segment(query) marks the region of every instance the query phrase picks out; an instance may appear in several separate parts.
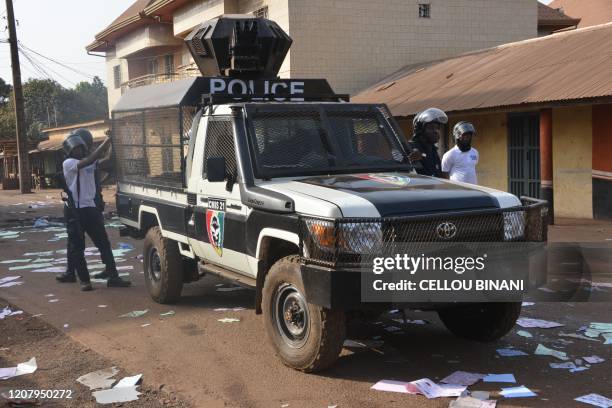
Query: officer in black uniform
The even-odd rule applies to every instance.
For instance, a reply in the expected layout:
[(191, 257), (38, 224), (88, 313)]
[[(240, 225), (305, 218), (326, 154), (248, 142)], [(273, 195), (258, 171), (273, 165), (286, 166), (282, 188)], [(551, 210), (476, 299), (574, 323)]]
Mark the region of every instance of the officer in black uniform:
[(448, 123), (448, 117), (442, 110), (435, 108), (429, 108), (417, 114), (413, 120), (413, 136), (408, 144), (409, 148), (409, 159), (411, 163), (415, 165), (416, 173), (436, 177), (446, 177), (441, 169), (441, 160), (437, 151), (437, 144), (444, 130), (444, 126)]

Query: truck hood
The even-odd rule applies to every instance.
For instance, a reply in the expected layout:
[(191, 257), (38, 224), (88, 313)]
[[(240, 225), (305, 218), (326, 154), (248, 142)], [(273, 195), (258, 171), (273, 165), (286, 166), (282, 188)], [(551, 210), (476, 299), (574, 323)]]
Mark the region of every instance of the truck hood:
[[(506, 207), (520, 205), (519, 199), (510, 194), (465, 183), (459, 183), (416, 174), (396, 173), (370, 173), (316, 176), (299, 179), (265, 183), (262, 187), (283, 193), (297, 193), (335, 204), (345, 217), (382, 217), (461, 210)], [(296, 201), (296, 211), (300, 207)]]

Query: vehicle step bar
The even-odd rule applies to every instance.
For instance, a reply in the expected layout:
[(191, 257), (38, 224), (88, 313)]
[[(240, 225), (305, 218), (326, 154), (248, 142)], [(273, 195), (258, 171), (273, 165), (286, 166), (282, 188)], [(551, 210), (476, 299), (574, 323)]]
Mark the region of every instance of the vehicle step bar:
[(250, 288), (256, 288), (256, 279), (252, 277), (246, 276), (240, 273), (229, 270), (209, 263), (205, 263), (201, 261), (198, 265), (199, 272), (207, 274), (215, 275), (230, 281), (238, 285)]

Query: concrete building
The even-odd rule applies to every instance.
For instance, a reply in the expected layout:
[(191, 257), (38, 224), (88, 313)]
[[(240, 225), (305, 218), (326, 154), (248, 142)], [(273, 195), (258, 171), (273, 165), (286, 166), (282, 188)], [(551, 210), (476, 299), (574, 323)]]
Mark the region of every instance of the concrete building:
[(477, 130), (473, 145), (481, 153), (477, 171), (479, 184), (507, 191), (548, 199), (554, 206), (554, 214), (559, 217), (582, 218), (612, 218), (612, 93), (612, 23), (574, 30), (469, 53), (441, 61), (408, 66), (355, 96), (354, 102), (386, 102), (408, 136), (412, 133), (412, 118), (417, 112), (432, 106), (445, 110), (449, 115), (448, 134), (440, 149), (445, 150), (450, 144), (450, 132), (457, 121), (466, 120), (473, 122)]
[(464, 52), (538, 36), (538, 8), (536, 0), (335, 0), (138, 0), (98, 35), (86, 49), (90, 52), (104, 53), (107, 63), (107, 82), (109, 91), (109, 109), (113, 106), (125, 89), (152, 83), (170, 81), (199, 74), (182, 40), (191, 30), (203, 21), (225, 14), (237, 13), (264, 16), (277, 22), (295, 41), (279, 74), (283, 77), (326, 77), (337, 93), (353, 93), (409, 64), (446, 58)]

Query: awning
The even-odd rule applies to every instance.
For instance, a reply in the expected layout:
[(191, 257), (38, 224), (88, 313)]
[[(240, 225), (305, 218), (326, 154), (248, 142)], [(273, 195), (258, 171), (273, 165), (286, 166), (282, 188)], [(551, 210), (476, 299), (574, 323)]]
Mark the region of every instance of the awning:
[(195, 106), (200, 102), (203, 91), (208, 85), (207, 79), (200, 77), (196, 77), (165, 83), (161, 83), (129, 89), (119, 100), (113, 108), (113, 112), (150, 109), (166, 107), (177, 107), (181, 105)]

